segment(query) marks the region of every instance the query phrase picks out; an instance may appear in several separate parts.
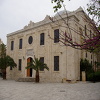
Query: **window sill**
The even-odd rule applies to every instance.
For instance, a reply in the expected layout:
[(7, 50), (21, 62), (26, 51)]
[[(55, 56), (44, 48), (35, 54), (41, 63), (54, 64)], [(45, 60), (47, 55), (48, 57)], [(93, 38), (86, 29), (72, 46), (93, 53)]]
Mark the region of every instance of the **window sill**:
[(53, 73), (60, 73), (60, 71), (53, 71)]
[(52, 44), (57, 45), (61, 43), (59, 42), (55, 43)]
[(44, 45), (39, 45), (42, 46), (46, 46)]

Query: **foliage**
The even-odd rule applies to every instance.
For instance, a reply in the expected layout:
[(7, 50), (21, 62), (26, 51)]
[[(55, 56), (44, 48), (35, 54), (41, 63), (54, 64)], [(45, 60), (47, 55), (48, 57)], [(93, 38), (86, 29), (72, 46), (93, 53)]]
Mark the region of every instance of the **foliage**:
[(93, 19), (96, 18), (98, 23), (100, 22), (100, 0), (91, 0), (91, 1), (88, 5), (87, 3), (88, 7), (87, 10), (89, 13), (89, 14), (93, 16)]
[(38, 82), (39, 82), (40, 78), (39, 80), (39, 70), (45, 69), (49, 70), (50, 69), (46, 66), (48, 65), (40, 61), (41, 60), (35, 57), (33, 61), (32, 59), (32, 62), (28, 63), (28, 66), (25, 68), (27, 69), (31, 68), (35, 70), (36, 70), (36, 76), (35, 81)]
[(54, 8), (54, 12), (58, 11), (58, 8), (59, 10), (62, 6), (62, 2), (63, 4), (64, 0), (52, 0), (52, 3), (56, 3), (56, 5), (52, 8)]
[[(91, 81), (95, 82), (96, 81), (100, 81), (100, 71), (96, 71), (96, 73), (92, 68), (92, 66), (87, 59), (81, 59), (80, 64), (80, 69), (81, 71), (85, 71), (86, 73), (86, 77), (87, 81)], [(97, 65), (99, 65), (98, 61), (97, 63), (96, 61)]]
[(5, 57), (6, 55), (6, 45), (2, 43), (1, 45), (0, 43), (0, 57)]
[[(92, 30), (94, 31), (92, 32), (90, 32), (90, 29), (88, 29), (82, 25), (78, 23), (80, 26), (84, 28), (85, 35), (83, 32), (76, 31), (74, 28), (70, 27), (70, 25), (68, 23), (69, 20), (67, 19), (67, 21), (58, 13), (59, 16), (66, 25), (67, 26), (62, 26), (60, 27), (68, 28), (69, 32), (69, 33), (65, 31), (64, 33), (64, 30), (61, 34), (60, 32), (60, 36), (59, 41), (63, 43), (65, 46), (69, 46), (73, 48), (82, 50), (86, 50), (90, 52), (99, 53), (100, 51), (100, 32), (99, 28), (100, 29), (100, 25), (98, 25), (99, 27), (96, 27), (94, 20), (94, 17), (98, 18), (98, 21), (100, 21), (100, 1), (98, 0), (92, 0), (90, 4), (88, 4), (88, 9), (87, 9), (89, 13), (90, 14), (94, 16), (92, 21), (91, 19), (87, 20), (87, 16), (86, 19), (85, 17), (81, 19), (84, 19), (84, 21), (86, 21), (88, 25), (90, 25)], [(65, 0), (52, 0), (52, 3), (56, 3), (56, 6), (54, 6), (54, 10), (55, 12), (62, 7)], [(76, 40), (75, 42), (72, 36), (72, 32), (73, 32), (77, 34), (81, 37), (81, 43), (77, 42)], [(54, 18), (51, 18), (50, 16), (50, 20), (54, 23), (55, 23)], [(68, 18), (68, 14), (66, 9), (65, 9), (65, 6), (64, 9), (66, 10), (66, 17)]]
[(100, 81), (100, 71), (96, 71), (98, 72), (91, 73), (87, 75), (87, 80), (90, 81), (94, 81), (92, 82), (99, 81)]
[(86, 71), (86, 73), (94, 72), (93, 71), (91, 63), (88, 63), (90, 62), (86, 59), (81, 59), (80, 62), (80, 70), (82, 71)]
[(100, 33), (97, 34), (99, 35), (97, 35), (92, 38), (88, 39), (84, 39), (83, 46), (82, 44), (82, 49), (84, 49), (90, 52), (98, 53), (100, 50)]
[(0, 69), (5, 69), (9, 66), (13, 66), (12, 67), (16, 66), (16, 64), (13, 59), (14, 58), (9, 57), (11, 56), (6, 55), (6, 45), (2, 43), (1, 45), (0, 43)]
[(96, 62), (95, 60), (95, 64), (97, 67), (100, 66), (100, 62)]
[(17, 66), (16, 65), (16, 64), (13, 59), (9, 56), (5, 56), (4, 58), (0, 58), (0, 69), (5, 69), (10, 66), (13, 67)]
[(3, 79), (6, 79), (6, 68), (10, 66), (12, 67), (16, 67), (17, 66), (13, 59), (14, 58), (9, 57), (11, 56), (6, 55), (6, 45), (2, 43), (1, 45), (0, 43), (0, 68), (3, 74)]
[(43, 68), (49, 70), (49, 67), (48, 69), (47, 64), (41, 62), (40, 59), (36, 58), (33, 60), (31, 60), (33, 61), (27, 64), (29, 65), (25, 68), (27, 69), (31, 68), (37, 71), (43, 69)]
[[(88, 4), (86, 5), (88, 6), (87, 10), (89, 14), (93, 16), (93, 20), (95, 17), (99, 23), (100, 21), (100, 0), (90, 0), (92, 1)], [(59, 10), (62, 6), (65, 0), (52, 0), (52, 3), (56, 3), (56, 5), (52, 8), (54, 8), (54, 12), (58, 11), (58, 8)], [(67, 0), (69, 1), (71, 0)]]

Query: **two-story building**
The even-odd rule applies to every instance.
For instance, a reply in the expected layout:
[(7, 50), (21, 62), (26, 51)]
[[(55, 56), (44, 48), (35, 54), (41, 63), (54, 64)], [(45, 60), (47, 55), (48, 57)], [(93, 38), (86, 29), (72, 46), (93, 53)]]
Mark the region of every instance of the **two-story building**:
[[(27, 77), (35, 77), (35, 70), (31, 69), (26, 69), (27, 63), (34, 59), (34, 56), (41, 59), (41, 61), (46, 63), (48, 65), (49, 69), (49, 71), (45, 70), (45, 69), (40, 71), (40, 81), (51, 82), (62, 82), (62, 80), (80, 80), (80, 59), (83, 58), (88, 58), (92, 64), (96, 59), (95, 55), (94, 55), (83, 50), (78, 50), (73, 48), (69, 46), (64, 46), (59, 40), (59, 36), (62, 31), (65, 32), (65, 31), (68, 32), (69, 31), (68, 27), (61, 27), (65, 25), (64, 21), (62, 20), (60, 16), (56, 14), (54, 17), (56, 20), (54, 24), (50, 19), (48, 15), (45, 18), (45, 19), (39, 22), (35, 23), (31, 21), (30, 22), (29, 24), (22, 29), (15, 32), (11, 33), (7, 35), (7, 54), (11, 56), (17, 64), (17, 66), (16, 68), (12, 68), (11, 66), (7, 68), (7, 78), (10, 79), (15, 79)], [(84, 27), (82, 26), (86, 26), (89, 30), (93, 31), (89, 25), (86, 21), (84, 21), (83, 17), (86, 17), (89, 21), (90, 19), (89, 18), (83, 10), (84, 9), (80, 8), (75, 11), (71, 12), (67, 12), (68, 14), (67, 16), (65, 11), (59, 12), (59, 13), (63, 18), (65, 20), (67, 19), (70, 27), (78, 31), (80, 31), (84, 33)], [(72, 30), (72, 35), (75, 40), (81, 42), (81, 37), (73, 31)]]

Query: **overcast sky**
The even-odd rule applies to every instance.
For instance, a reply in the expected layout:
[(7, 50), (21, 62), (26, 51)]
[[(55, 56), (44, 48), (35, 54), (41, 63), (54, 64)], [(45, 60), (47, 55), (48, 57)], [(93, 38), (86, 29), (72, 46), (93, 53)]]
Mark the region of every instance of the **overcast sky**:
[[(48, 15), (53, 16), (55, 14), (53, 8), (54, 4), (51, 3), (51, 0), (0, 0), (0, 37), (5, 44), (6, 44), (7, 37), (6, 39), (7, 34), (8, 34), (15, 31), (22, 29), (24, 26), (28, 24), (30, 20), (34, 22), (37, 22), (43, 20), (47, 14)], [(66, 2), (65, 1), (66, 9), (70, 11), (71, 11), (75, 10), (81, 6), (85, 11), (87, 6), (87, 3), (89, 3), (89, 0), (70, 0), (72, 1), (65, 0)], [(62, 8), (61, 10), (63, 10)]]

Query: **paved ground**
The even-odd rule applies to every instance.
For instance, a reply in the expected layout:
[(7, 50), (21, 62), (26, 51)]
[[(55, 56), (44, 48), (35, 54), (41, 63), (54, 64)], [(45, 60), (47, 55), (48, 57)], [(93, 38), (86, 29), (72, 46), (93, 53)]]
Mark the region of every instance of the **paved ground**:
[(0, 77), (0, 100), (100, 100), (100, 82), (98, 83), (86, 83), (80, 82), (72, 84), (73, 83), (38, 83), (38, 84), (31, 82), (17, 82), (10, 80), (2, 80)]

